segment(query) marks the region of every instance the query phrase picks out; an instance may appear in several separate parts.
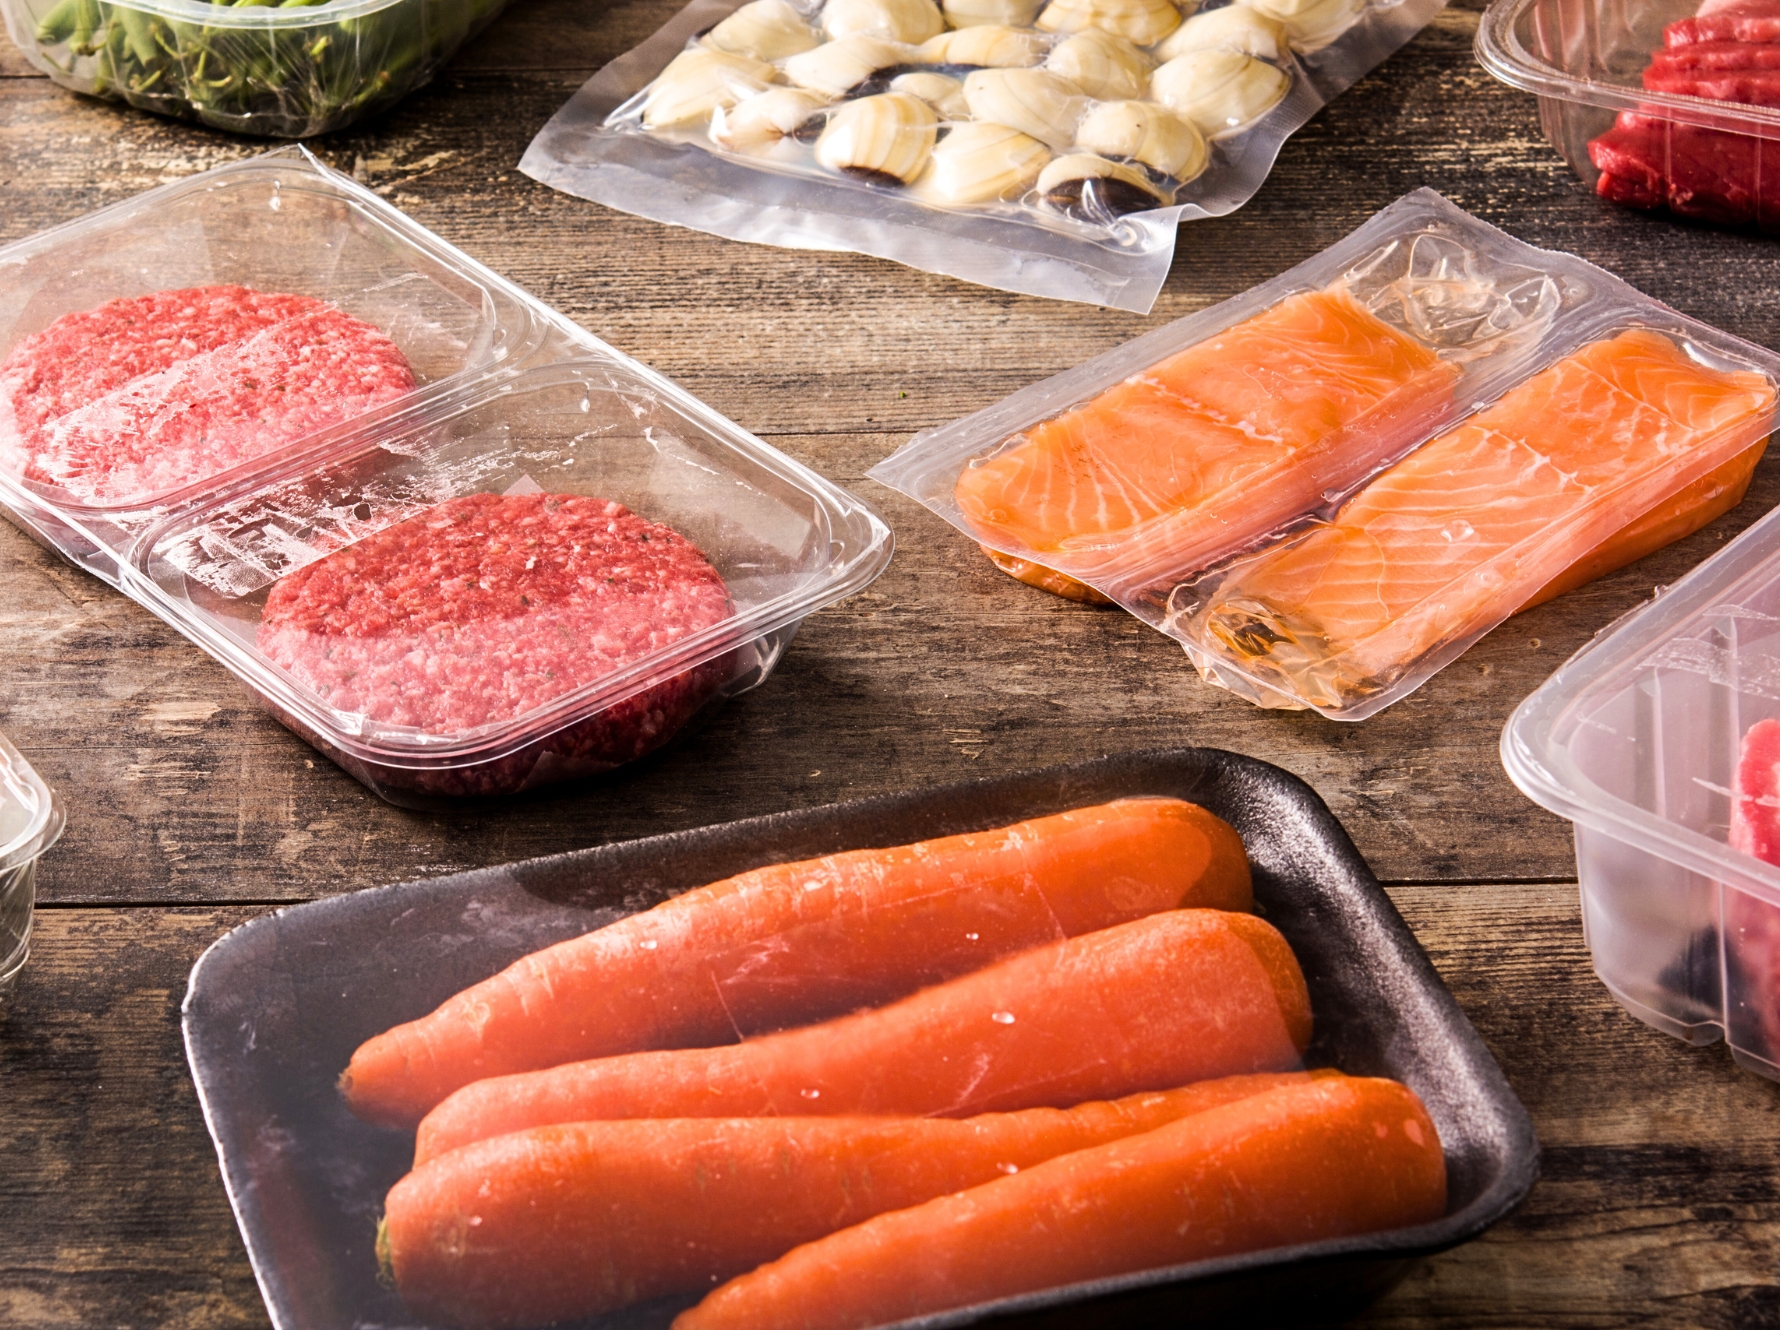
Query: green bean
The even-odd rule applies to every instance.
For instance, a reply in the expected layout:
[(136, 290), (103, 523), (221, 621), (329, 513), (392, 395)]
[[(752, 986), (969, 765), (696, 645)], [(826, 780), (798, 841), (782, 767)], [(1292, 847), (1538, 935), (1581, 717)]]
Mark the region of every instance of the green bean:
[(152, 32), (152, 21), (149, 15), (140, 10), (124, 5), (115, 5), (112, 12), (123, 30), (130, 51), (141, 64), (148, 65), (155, 61), (157, 53), (156, 43)]
[(60, 0), (37, 25), (35, 36), (39, 44), (54, 45), (67, 40), (74, 33), (80, 0)]

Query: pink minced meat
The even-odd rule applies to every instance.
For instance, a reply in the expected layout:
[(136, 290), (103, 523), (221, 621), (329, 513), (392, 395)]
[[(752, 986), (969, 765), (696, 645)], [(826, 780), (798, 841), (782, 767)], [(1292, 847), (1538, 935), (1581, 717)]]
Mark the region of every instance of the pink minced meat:
[[(286, 575), (270, 590), (257, 640), (263, 653), (339, 710), (445, 737), (518, 717), (733, 616), (723, 578), (685, 537), (605, 499), (532, 493), (512, 496), (474, 494), (450, 500)], [(549, 738), (549, 751), (583, 769), (606, 768), (645, 754), (679, 729), (727, 678), (728, 662), (719, 659), (669, 678)]]
[(0, 364), (0, 465), (30, 481), (62, 488), (80, 502), (113, 505), (152, 499), (219, 473), (412, 391), (416, 378), (399, 348), (379, 329), (309, 296), (257, 292), (240, 286), (208, 286), (114, 300), (90, 310), (64, 316), (20, 342)]

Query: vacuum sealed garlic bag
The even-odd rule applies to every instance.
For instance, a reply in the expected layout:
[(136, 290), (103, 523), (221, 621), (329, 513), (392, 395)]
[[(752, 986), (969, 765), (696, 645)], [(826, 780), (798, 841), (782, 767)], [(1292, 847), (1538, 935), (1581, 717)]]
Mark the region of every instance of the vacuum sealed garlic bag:
[(1424, 189), (1401, 199), (1341, 242), (1282, 276), (916, 439), (867, 474), (915, 498), (970, 536), (1012, 577), (1064, 595), (1113, 601), (1182, 643), (1203, 677), (1265, 707), (1311, 708), (1332, 719), (1361, 720), (1411, 692), (1502, 620), (1696, 531), (1740, 501), (1774, 423), (1780, 357), (1679, 315), (1582, 260), (1521, 244)]
[(858, 251), (1001, 289), (1148, 312), (1169, 270), (1179, 220), (1227, 214), (1245, 203), (1263, 183), (1285, 138), (1423, 27), (1445, 0), (1243, 0), (1203, 9), (1186, 0), (695, 0), (646, 42), (604, 68), (565, 105), (530, 145), (520, 169), (545, 184), (623, 211), (736, 239), (795, 248)]

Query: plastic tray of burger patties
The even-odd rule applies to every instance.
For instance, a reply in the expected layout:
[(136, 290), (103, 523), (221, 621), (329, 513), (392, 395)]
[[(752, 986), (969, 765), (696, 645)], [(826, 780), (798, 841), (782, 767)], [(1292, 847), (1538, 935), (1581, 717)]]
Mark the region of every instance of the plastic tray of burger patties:
[(1724, 1040), (1738, 1064), (1775, 1080), (1780, 1074), (1780, 868), (1736, 847), (1734, 826), (1743, 812), (1753, 824), (1777, 817), (1772, 794), (1759, 783), (1741, 790), (1744, 740), (1756, 726), (1780, 720), (1780, 513), (1771, 513), (1679, 582), (1605, 631), (1519, 706), (1503, 732), (1501, 754), (1510, 778), (1536, 802), (1573, 822), (1584, 928), (1596, 972), (1622, 1006), (1647, 1024), (1697, 1046)]
[[(737, 428), (658, 375), (609, 348), (307, 156), (289, 150), (196, 177), (0, 253), (5, 348), (64, 314), (119, 296), (221, 282), (319, 297), (387, 332), (415, 368), (415, 391), (233, 467), (173, 488), (119, 495), (0, 473), (0, 502), (38, 539), (131, 594), (223, 663), (283, 722), (389, 801), (417, 807), (506, 793), (609, 769), (643, 754), (769, 673), (804, 615), (869, 583), (890, 557), (890, 532), (866, 505)], [(603, 626), (569, 620), (549, 607), (512, 611), (499, 634), (482, 643), (447, 624), (384, 635), (350, 603), (321, 629), (326, 594), (351, 599), (339, 576), (272, 626), (261, 623), (278, 580), (365, 540), (363, 566), (428, 556), (428, 510), (456, 513), (498, 499), (495, 508), (560, 526), (563, 541), (605, 517), (596, 499), (631, 509), (630, 549), (664, 549), (666, 587), (677, 599)], [(439, 564), (429, 605), (467, 588)], [(432, 655), (404, 673), (408, 645)]]
[[(1780, 51), (1780, 7), (1756, 4), (1744, 19), (1730, 0), (1514, 0), (1494, 0), (1480, 23), (1475, 45), (1480, 63), (1505, 84), (1536, 94), (1542, 130), (1583, 183), (1614, 202), (1720, 224), (1780, 227), (1780, 107), (1749, 104), (1743, 97), (1771, 98), (1772, 92), (1738, 90), (1739, 79), (1772, 85), (1774, 70), (1766, 67), (1763, 52)], [(1754, 51), (1742, 61), (1726, 42), (1752, 42)], [(1703, 96), (1675, 89), (1696, 88)]]
[[(1315, 1028), (1305, 1063), (1401, 1080), (1421, 1098), (1437, 1127), (1449, 1176), (1447, 1214), (1431, 1223), (1049, 1289), (908, 1322), (930, 1328), (986, 1322), (1057, 1325), (1243, 1324), (1338, 1318), (1371, 1301), (1427, 1255), (1473, 1238), (1517, 1206), (1536, 1180), (1538, 1147), (1528, 1115), (1339, 824), (1309, 786), (1276, 767), (1225, 751), (1186, 749), (1126, 756), (725, 824), (415, 883), (373, 889), (267, 914), (220, 939), (195, 965), (183, 1011), (187, 1053), (235, 1212), (273, 1323), (282, 1330), (423, 1325), (379, 1279), (374, 1237), (385, 1194), (410, 1166), (414, 1136), (357, 1120), (334, 1085), (357, 1044), (394, 1023), (415, 1018), (532, 950), (591, 930), (683, 891), (755, 866), (975, 830), (1131, 795), (1172, 795), (1200, 803), (1241, 833), (1253, 868), (1256, 910), (1288, 940), (1307, 978)], [(646, 1303), (585, 1324), (607, 1328), (663, 1327), (697, 1296)]]

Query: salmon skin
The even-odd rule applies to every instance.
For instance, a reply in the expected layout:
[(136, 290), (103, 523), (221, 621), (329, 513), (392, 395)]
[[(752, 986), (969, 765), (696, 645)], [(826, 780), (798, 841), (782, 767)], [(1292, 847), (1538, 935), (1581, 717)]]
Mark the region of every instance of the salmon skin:
[(1761, 373), (1720, 371), (1698, 364), (1667, 336), (1634, 328), (1570, 354), (1372, 480), (1331, 520), (1234, 567), (1197, 604), (1185, 634), (1202, 669), (1223, 680), (1223, 664), (1296, 704), (1360, 718), (1443, 663), (1429, 658), (1442, 648), (1488, 630), (1634, 520), (1662, 507), (1668, 498), (1747, 452), (1772, 424), (1775, 385)]
[(1438, 409), (1448, 401), (1458, 370), (1421, 343), (1370, 314), (1340, 285), (1296, 294), (1112, 387), (1087, 403), (1033, 427), (960, 475), (954, 492), (961, 514), (984, 542), (1113, 593), (1154, 582), (1172, 583), (1325, 504), (1325, 491), (1346, 489), (1377, 465), (1378, 438), (1402, 435), (1402, 419)]

